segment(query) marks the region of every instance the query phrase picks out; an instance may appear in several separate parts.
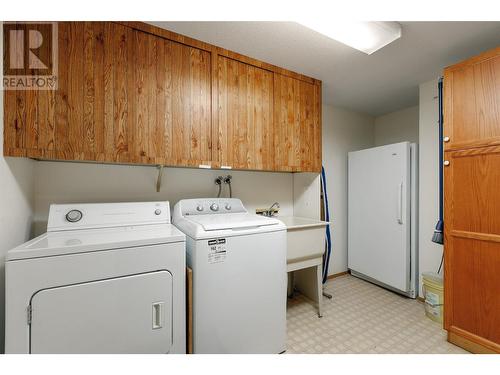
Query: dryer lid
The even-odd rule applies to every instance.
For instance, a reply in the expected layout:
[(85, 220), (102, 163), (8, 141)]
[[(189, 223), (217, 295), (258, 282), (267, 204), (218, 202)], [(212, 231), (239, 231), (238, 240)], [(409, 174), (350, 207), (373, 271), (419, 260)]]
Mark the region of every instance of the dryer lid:
[(63, 255), (82, 253), (107, 250), (116, 250), (134, 247), (141, 247), (153, 245), (166, 244), (185, 241), (185, 235), (171, 224), (158, 224), (154, 225), (125, 226), (110, 228), (84, 229), (69, 231), (64, 231), (48, 232), (33, 239), (9, 251), (6, 257), (7, 261)]

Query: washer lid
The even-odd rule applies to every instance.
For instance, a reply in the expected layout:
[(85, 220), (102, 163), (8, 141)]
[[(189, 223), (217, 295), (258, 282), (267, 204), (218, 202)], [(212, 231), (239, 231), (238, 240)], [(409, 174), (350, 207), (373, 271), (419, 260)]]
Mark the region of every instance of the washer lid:
[(241, 213), (236, 213), (232, 214), (199, 215), (193, 215), (188, 217), (188, 220), (192, 221), (201, 226), (206, 231), (227, 230), (244, 228), (259, 227), (279, 224), (280, 222), (276, 219), (260, 216), (255, 214)]
[[(6, 257), (6, 261), (34, 258), (90, 252), (106, 250), (114, 250), (133, 247), (172, 243), (185, 241), (185, 235), (171, 224), (156, 224), (154, 225), (126, 226), (111, 228), (83, 229), (79, 230), (48, 232), (33, 239), (9, 251)], [(167, 247), (164, 251), (168, 251)]]

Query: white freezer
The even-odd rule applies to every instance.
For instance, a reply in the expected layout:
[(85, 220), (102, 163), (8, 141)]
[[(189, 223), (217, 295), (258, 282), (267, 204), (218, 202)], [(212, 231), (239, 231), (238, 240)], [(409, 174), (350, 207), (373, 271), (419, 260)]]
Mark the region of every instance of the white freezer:
[(417, 146), (408, 142), (393, 144), (349, 153), (348, 160), (348, 267), (355, 276), (359, 276), (414, 298), (417, 290), (417, 206), (416, 202), (417, 170)]

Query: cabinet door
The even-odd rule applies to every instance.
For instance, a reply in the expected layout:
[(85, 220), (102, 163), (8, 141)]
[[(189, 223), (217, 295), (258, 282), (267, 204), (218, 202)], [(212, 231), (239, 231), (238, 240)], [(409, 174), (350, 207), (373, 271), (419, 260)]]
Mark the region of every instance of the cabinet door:
[(500, 144), (500, 47), (491, 51), (446, 69), (444, 76), (444, 88), (446, 101), (444, 119), (444, 135), (449, 137), (450, 141), (444, 145), (446, 150)]
[(450, 163), (445, 169), (445, 328), (452, 333), (478, 343), (491, 350), (500, 352), (500, 272), (500, 197), (499, 193), (500, 179), (500, 145), (466, 150), (445, 152), (445, 157)]
[(276, 171), (303, 171), (321, 172), (321, 155), (320, 86), (316, 84), (307, 82), (278, 74), (274, 74), (274, 134)]
[(219, 137), (217, 149), (221, 166), (227, 166), (240, 169), (273, 170), (274, 166), (273, 133), (273, 76), (272, 72), (259, 68), (222, 56), (218, 56), (218, 115)]
[(164, 47), (164, 62), (159, 64), (165, 68), (159, 81), (162, 88), (159, 93), (159, 99), (158, 109), (164, 119), (165, 127), (166, 160), (168, 165), (189, 166), (197, 166), (201, 164), (211, 164), (212, 159), (211, 86), (211, 56), (209, 52), (167, 40)]
[[(83, 109), (83, 69), (84, 47), (84, 23), (78, 23), (60, 22), (58, 26), (58, 90), (6, 90), (4, 98), (4, 156), (22, 156), (48, 158), (73, 159), (73, 154), (79, 154), (83, 151), (84, 135), (82, 131)], [(37, 51), (38, 55), (50, 56), (51, 52), (43, 46)], [(22, 24), (15, 27), (22, 30)], [(25, 73), (29, 74), (33, 73), (25, 69)], [(67, 125), (74, 122), (74, 126)]]

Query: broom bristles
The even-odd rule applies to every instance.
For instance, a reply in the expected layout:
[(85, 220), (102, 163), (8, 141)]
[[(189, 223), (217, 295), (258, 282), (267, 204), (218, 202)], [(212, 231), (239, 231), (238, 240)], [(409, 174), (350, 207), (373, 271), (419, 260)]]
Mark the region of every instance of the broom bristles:
[(444, 243), (443, 232), (443, 228), (444, 224), (443, 221), (439, 220), (437, 224), (434, 232), (432, 238), (432, 242), (439, 244), (443, 244)]

